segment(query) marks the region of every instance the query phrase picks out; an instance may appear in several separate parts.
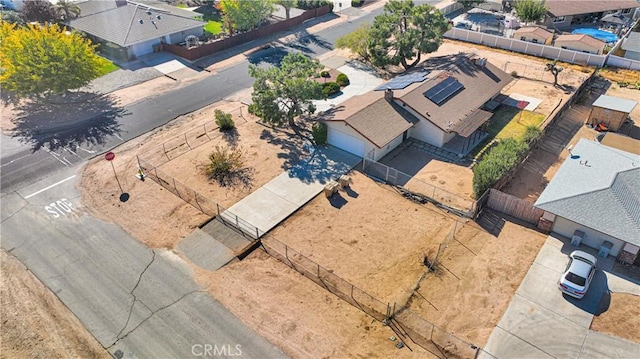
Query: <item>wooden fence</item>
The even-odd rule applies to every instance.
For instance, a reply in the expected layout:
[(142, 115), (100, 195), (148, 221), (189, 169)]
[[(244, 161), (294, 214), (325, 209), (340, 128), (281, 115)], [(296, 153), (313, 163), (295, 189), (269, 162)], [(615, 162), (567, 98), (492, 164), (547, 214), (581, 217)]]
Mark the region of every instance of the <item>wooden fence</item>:
[(322, 16), (331, 12), (331, 5), (326, 5), (321, 7), (309, 10), (296, 17), (270, 24), (247, 32), (236, 34), (232, 36), (196, 47), (188, 48), (182, 46), (170, 44), (163, 44), (163, 50), (169, 52), (186, 59), (192, 61), (196, 60), (202, 57), (214, 54), (250, 41), (258, 39), (278, 32), (287, 30), (299, 25), (308, 20), (317, 17)]
[(533, 204), (527, 201), (505, 193), (491, 187), (486, 206), (492, 209), (506, 214), (523, 220), (532, 224), (537, 225), (544, 212), (544, 211), (533, 206)]

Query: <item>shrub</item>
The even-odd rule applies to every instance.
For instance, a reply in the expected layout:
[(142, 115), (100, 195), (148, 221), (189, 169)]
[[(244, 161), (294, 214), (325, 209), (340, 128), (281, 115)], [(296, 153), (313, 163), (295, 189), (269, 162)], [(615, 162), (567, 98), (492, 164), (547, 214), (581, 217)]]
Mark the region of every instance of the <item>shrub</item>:
[(351, 0), (351, 6), (354, 7), (359, 7), (363, 5), (364, 1), (365, 0)]
[(312, 136), (314, 141), (316, 145), (322, 145), (326, 143), (327, 139), (327, 128), (326, 124), (319, 122), (317, 122), (313, 124), (312, 129)]
[(511, 169), (515, 167), (528, 151), (529, 147), (524, 141), (511, 138), (507, 138), (500, 141), (496, 146), (492, 148), (484, 155), (482, 159), (474, 168), (473, 187), (475, 198), (479, 198), (486, 190), (490, 188), (501, 178), (508, 173)]
[(232, 115), (224, 112), (218, 109), (217, 108), (214, 112), (215, 120), (216, 123), (219, 127), (221, 131), (225, 131), (233, 129), (235, 126), (235, 124), (232, 118)]
[(324, 78), (329, 78), (330, 76), (329, 72), (325, 70), (324, 70), (320, 72), (320, 76)]
[(342, 87), (348, 86), (350, 82), (347, 75), (342, 73), (338, 75), (336, 79), (337, 84), (341, 86)]
[(322, 92), (325, 97), (327, 97), (331, 96), (340, 92), (340, 85), (339, 85), (335, 82), (328, 82), (322, 84)]
[(511, 74), (512, 77), (518, 77), (518, 72), (516, 71), (512, 71)]
[(237, 148), (231, 149), (219, 146), (215, 146), (214, 150), (208, 157), (210, 162), (205, 167), (205, 173), (210, 180), (214, 180), (222, 187), (233, 186), (237, 184), (241, 184), (246, 188), (250, 188), (253, 180), (253, 176), (254, 168), (244, 167), (243, 153), (241, 149)]
[(540, 139), (542, 135), (542, 131), (536, 126), (531, 125), (526, 127), (525, 132), (522, 138), (523, 142), (530, 146), (532, 143)]

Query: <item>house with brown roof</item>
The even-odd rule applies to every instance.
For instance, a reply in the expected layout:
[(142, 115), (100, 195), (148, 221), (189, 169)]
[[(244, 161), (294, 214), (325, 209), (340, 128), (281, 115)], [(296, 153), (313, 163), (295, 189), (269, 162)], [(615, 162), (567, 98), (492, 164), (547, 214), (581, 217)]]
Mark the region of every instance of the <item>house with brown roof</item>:
[(471, 58), (465, 55), (454, 55), (432, 59), (417, 69), (388, 81), (369, 93), (351, 98), (323, 115), (323, 121), (328, 127), (328, 143), (344, 150), (362, 157), (367, 155), (376, 160), (388, 153), (409, 137), (463, 156), (468, 153), (485, 138), (486, 134), (480, 129), (493, 114), (482, 109), (483, 105), (495, 97), (513, 78), (508, 74), (481, 58)]
[(544, 27), (559, 29), (567, 28), (576, 24), (594, 23), (604, 15), (609, 14), (619, 14), (624, 15), (630, 18), (637, 18), (640, 14), (640, 3), (635, 0), (602, 0), (598, 1), (590, 0), (575, 1), (559, 0), (546, 0), (547, 10), (547, 14), (543, 22)]
[(553, 33), (550, 32), (540, 27), (535, 26), (531, 27), (524, 27), (519, 29), (514, 32), (513, 38), (523, 41), (548, 45), (551, 45), (553, 38)]
[(565, 49), (589, 53), (601, 55), (604, 51), (605, 43), (588, 35), (584, 34), (568, 34), (558, 36), (554, 43), (554, 47), (559, 47)]

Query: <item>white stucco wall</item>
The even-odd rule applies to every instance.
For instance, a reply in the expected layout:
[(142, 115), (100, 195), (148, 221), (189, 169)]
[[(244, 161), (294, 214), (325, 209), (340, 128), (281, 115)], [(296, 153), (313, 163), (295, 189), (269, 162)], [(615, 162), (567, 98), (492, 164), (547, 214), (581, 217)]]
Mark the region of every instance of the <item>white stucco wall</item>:
[[(374, 150), (374, 161), (377, 161), (393, 150), (403, 142), (403, 135), (401, 134), (389, 143), (381, 148), (379, 148), (373, 144), (344, 122), (340, 121), (326, 121), (327, 126), (329, 143), (339, 148), (341, 148), (330, 140), (332, 131), (336, 131), (342, 134), (350, 136), (364, 143), (364, 156)], [(347, 150), (342, 148), (340, 149)]]
[(396, 101), (397, 104), (401, 106), (407, 111), (414, 115), (417, 119), (421, 119), (418, 123), (414, 124), (410, 129), (408, 134), (411, 137), (438, 147), (443, 147), (446, 142), (445, 137), (445, 132), (430, 122), (423, 119), (422, 120), (422, 116), (408, 106), (403, 106), (402, 102)]
[(129, 54), (138, 57), (148, 54), (153, 53), (153, 45), (159, 44), (160, 43), (160, 39), (155, 39), (151, 40), (140, 43), (130, 46)]
[(579, 224), (562, 217), (556, 216), (552, 229), (552, 231), (571, 239), (576, 229), (585, 233), (585, 236), (582, 241), (582, 244), (599, 250), (601, 245), (605, 240), (613, 243), (613, 247), (611, 249), (609, 254), (615, 257), (624, 245), (625, 242), (612, 237)]
[(383, 157), (397, 147), (403, 142), (403, 135), (401, 134), (392, 141), (387, 145), (382, 148), (377, 148), (376, 147), (374, 160), (377, 161)]
[(602, 54), (604, 47), (604, 42), (601, 47), (597, 48), (588, 45), (578, 41), (568, 41), (556, 40), (554, 44), (555, 47), (565, 48), (571, 50), (591, 53), (596, 54)]
[(198, 37), (202, 36), (204, 32), (203, 27), (199, 27), (197, 28), (191, 29), (172, 34), (168, 37), (168, 43), (173, 44), (178, 44), (185, 41), (186, 37), (190, 35), (194, 35)]

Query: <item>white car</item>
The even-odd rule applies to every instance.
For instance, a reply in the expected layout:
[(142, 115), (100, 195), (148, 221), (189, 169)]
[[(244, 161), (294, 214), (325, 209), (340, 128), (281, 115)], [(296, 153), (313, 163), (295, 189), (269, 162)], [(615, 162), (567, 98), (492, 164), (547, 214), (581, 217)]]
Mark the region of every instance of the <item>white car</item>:
[(596, 268), (597, 259), (594, 256), (583, 251), (575, 250), (570, 254), (570, 258), (565, 270), (560, 278), (558, 282), (558, 288), (564, 293), (573, 297), (580, 299), (585, 295), (597, 269)]

